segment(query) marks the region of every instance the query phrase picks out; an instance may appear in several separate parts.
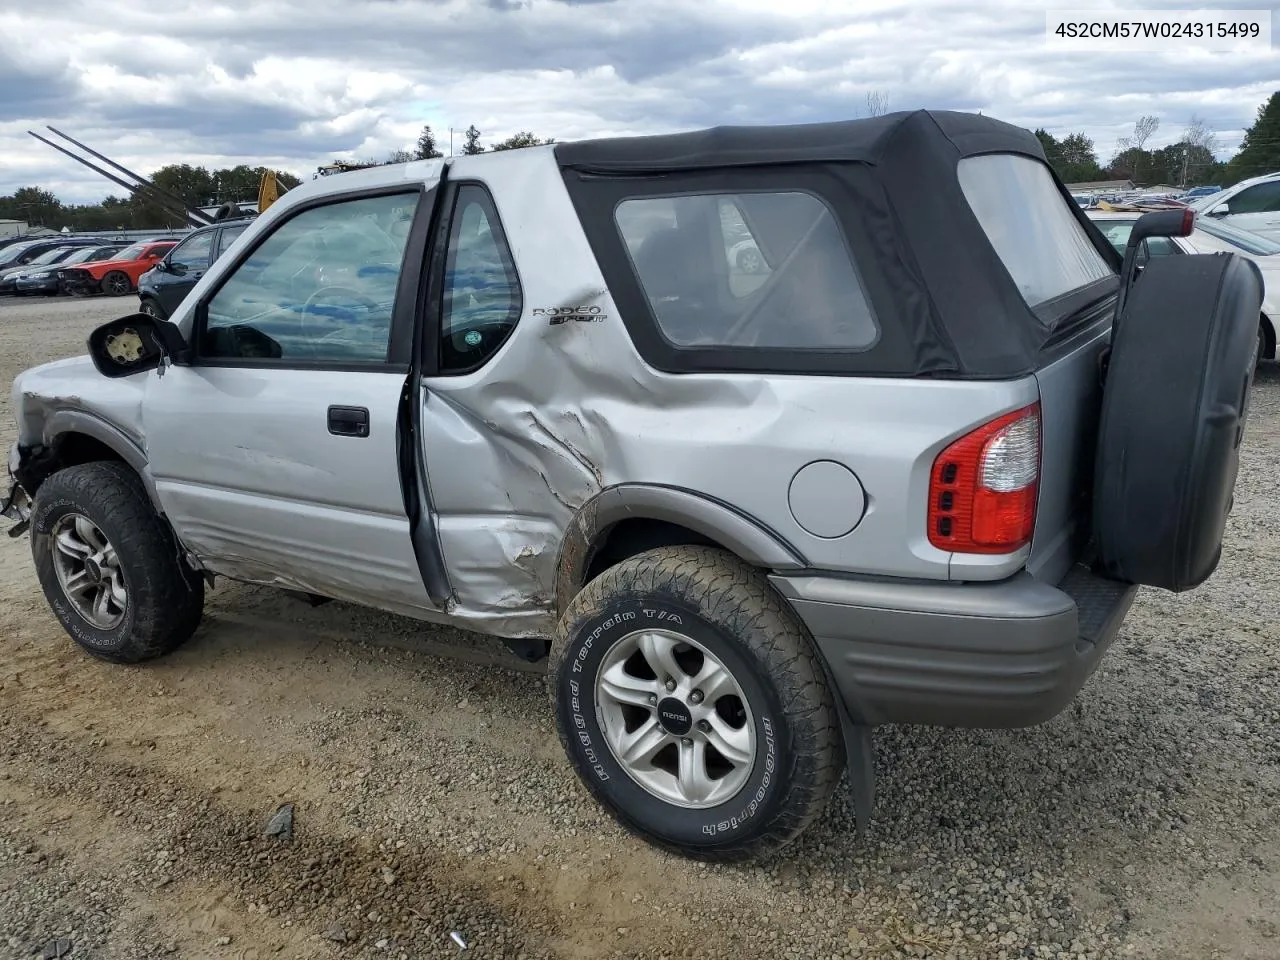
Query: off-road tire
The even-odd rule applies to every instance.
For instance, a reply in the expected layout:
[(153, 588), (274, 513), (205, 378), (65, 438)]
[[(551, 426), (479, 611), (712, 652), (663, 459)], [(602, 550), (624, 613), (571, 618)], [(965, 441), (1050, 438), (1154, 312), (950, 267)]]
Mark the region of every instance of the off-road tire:
[[(734, 861), (765, 857), (799, 836), (824, 810), (842, 773), (845, 758), (836, 707), (808, 631), (760, 572), (723, 551), (699, 546), (657, 548), (624, 561), (596, 577), (572, 600), (561, 619), (549, 654), (549, 676), (559, 738), (580, 780), (622, 826), (656, 846), (687, 857), (709, 861)], [(749, 778), (736, 795), (717, 806), (693, 810), (663, 801), (638, 785), (619, 764), (604, 737), (595, 706), (595, 672), (611, 647), (642, 626), (654, 626), (678, 616), (678, 630), (707, 647), (734, 675), (753, 713), (756, 758)]]
[[(72, 639), (91, 655), (113, 663), (138, 663), (170, 653), (190, 638), (200, 623), (204, 599), (204, 580), (182, 559), (174, 535), (153, 508), (137, 475), (125, 463), (101, 461), (66, 468), (53, 474), (37, 489), (31, 517), (31, 546), (37, 574), (49, 604)], [(60, 521), (69, 514), (80, 514), (97, 527), (116, 551), (128, 596), (120, 623), (111, 630), (100, 629), (83, 616), (68, 599), (56, 574), (52, 536)]]

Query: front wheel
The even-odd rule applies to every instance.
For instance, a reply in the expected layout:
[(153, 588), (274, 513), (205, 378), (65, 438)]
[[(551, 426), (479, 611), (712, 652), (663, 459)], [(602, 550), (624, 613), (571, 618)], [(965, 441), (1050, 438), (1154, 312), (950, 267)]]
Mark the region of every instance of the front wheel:
[(155, 299), (149, 297), (141, 300), (140, 305), (140, 312), (159, 320), (163, 320), (167, 319), (166, 315), (163, 309)]
[(178, 544), (152, 506), (139, 479), (124, 463), (93, 462), (60, 470), (38, 487), (31, 516), (31, 547), (37, 574), (49, 604), (69, 635), (91, 655), (116, 663), (133, 663), (154, 658), (174, 650), (191, 636), (201, 620), (205, 582), (181, 558)]
[(843, 767), (843, 752), (835, 705), (807, 631), (759, 572), (717, 549), (675, 546), (643, 553), (607, 570), (582, 590), (563, 615), (549, 658), (558, 735), (580, 779), (622, 825), (660, 847), (697, 859), (728, 861), (763, 856), (795, 839), (826, 807)]

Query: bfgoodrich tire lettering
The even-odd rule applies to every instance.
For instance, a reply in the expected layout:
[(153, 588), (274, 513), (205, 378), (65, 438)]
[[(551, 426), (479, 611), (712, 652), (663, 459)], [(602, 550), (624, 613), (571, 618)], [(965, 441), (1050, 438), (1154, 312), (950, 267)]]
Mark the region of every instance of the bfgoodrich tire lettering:
[[(120, 664), (144, 661), (168, 653), (189, 639), (201, 620), (204, 595), (204, 581), (181, 560), (177, 543), (151, 505), (138, 478), (128, 466), (115, 462), (95, 462), (67, 468), (54, 474), (40, 486), (32, 508), (31, 547), (37, 574), (49, 604), (69, 635), (91, 655)], [(127, 599), (112, 606), (108, 616), (96, 622), (81, 610), (64, 587), (67, 571), (58, 572), (59, 548), (54, 536), (70, 528), (80, 520), (89, 541), (105, 545), (113, 552), (113, 564), (118, 567)]]
[[(701, 547), (674, 547), (646, 552), (607, 570), (576, 597), (565, 612), (551, 652), (554, 703), (559, 736), (582, 782), (623, 826), (661, 847), (698, 859), (733, 860), (765, 855), (797, 837), (825, 808), (842, 769), (843, 753), (834, 703), (806, 631), (760, 573), (722, 551)], [(635, 780), (612, 751), (596, 706), (598, 669), (610, 650), (640, 629), (685, 636), (724, 665), (742, 692), (754, 730), (754, 756), (747, 779), (733, 795), (712, 807), (692, 808), (663, 800)]]

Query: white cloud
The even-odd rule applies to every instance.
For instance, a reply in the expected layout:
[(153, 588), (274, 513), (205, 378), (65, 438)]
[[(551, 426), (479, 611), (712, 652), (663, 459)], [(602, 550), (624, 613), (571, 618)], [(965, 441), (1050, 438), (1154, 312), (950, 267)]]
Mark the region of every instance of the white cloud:
[[(68, 201), (89, 202), (120, 189), (25, 135), (51, 123), (144, 174), (166, 163), (273, 165), (305, 176), (335, 157), (378, 157), (413, 144), (423, 123), (432, 124), (442, 145), (474, 123), (490, 141), (524, 129), (559, 139), (666, 131), (723, 123), (792, 122), (862, 114), (868, 91), (887, 93), (890, 109), (926, 107), (974, 110), (1060, 135), (1084, 130), (1105, 162), (1140, 113), (1155, 113), (1163, 120), (1152, 146), (1174, 141), (1193, 114), (1204, 118), (1230, 150), (1280, 80), (1280, 59), (1273, 49), (1244, 54), (1060, 52), (1044, 43), (1044, 5), (1002, 0), (860, 0), (857, 4), (827, 0), (398, 0), (170, 0), (162, 11), (135, 0), (64, 0), (57, 4), (18, 4), (0, 16), (0, 194), (28, 184), (44, 185)], [(1161, 6), (1231, 7), (1239, 4), (1170, 0)]]

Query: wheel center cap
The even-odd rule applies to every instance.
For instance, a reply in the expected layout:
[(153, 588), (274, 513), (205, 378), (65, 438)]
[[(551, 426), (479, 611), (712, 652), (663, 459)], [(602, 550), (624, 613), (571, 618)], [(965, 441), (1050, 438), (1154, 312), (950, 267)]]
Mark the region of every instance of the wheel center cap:
[(679, 699), (675, 697), (666, 697), (657, 704), (659, 724), (670, 734), (674, 736), (683, 736), (689, 733), (693, 724), (693, 718), (687, 706)]
[(93, 558), (86, 558), (84, 562), (85, 570), (87, 575), (90, 580), (99, 582), (104, 579), (103, 572), (99, 564)]

